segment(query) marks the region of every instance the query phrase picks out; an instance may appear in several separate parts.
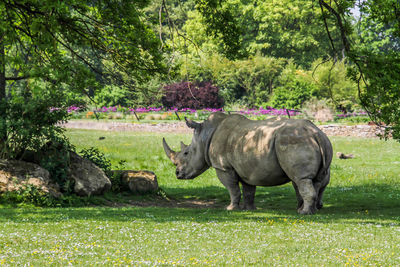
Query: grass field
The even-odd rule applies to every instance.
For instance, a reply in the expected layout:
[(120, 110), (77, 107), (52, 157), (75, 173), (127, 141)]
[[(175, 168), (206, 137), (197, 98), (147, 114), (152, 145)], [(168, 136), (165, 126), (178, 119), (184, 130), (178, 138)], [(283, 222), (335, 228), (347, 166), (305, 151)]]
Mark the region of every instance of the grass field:
[[(0, 207), (0, 265), (21, 266), (65, 265), (82, 266), (94, 265), (119, 266), (133, 265), (146, 266), (197, 265), (206, 266), (344, 266), (400, 266), (400, 145), (392, 140), (387, 142), (374, 139), (364, 139), (331, 137), (335, 152), (353, 153), (356, 159), (346, 160), (333, 159), (332, 168), (332, 180), (325, 193), (325, 207), (314, 216), (301, 216), (296, 213), (296, 197), (291, 185), (269, 188), (258, 188), (256, 196), (257, 211), (225, 211), (223, 206), (229, 203), (229, 195), (217, 179), (214, 171), (210, 170), (192, 181), (177, 180), (174, 175), (175, 169), (163, 153), (161, 142), (163, 135), (173, 148), (177, 149), (180, 140), (190, 144), (191, 135), (186, 135), (69, 130), (68, 135), (77, 148), (97, 147), (116, 164), (121, 160), (126, 160), (125, 169), (145, 169), (154, 171), (158, 177), (159, 185), (171, 199), (180, 200), (190, 199), (215, 201), (213, 208), (134, 207), (129, 206), (113, 207), (51, 208), (16, 208)], [(99, 140), (99, 136), (104, 136), (105, 140)]]

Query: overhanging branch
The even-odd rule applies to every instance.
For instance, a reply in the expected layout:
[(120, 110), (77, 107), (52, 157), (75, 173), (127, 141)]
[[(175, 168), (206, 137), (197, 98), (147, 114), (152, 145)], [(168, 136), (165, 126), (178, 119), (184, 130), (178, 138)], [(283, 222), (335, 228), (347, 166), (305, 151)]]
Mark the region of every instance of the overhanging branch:
[(5, 80), (8, 81), (15, 81), (22, 80), (30, 78), (29, 76), (20, 76), (16, 77), (5, 77)]
[(350, 52), (350, 44), (347, 38), (346, 33), (345, 27), (343, 23), (343, 19), (339, 13), (330, 5), (328, 4), (323, 0), (319, 0), (319, 3), (321, 7), (322, 10), (323, 6), (325, 8), (332, 14), (336, 17), (336, 20), (341, 34), (341, 38), (346, 52)]

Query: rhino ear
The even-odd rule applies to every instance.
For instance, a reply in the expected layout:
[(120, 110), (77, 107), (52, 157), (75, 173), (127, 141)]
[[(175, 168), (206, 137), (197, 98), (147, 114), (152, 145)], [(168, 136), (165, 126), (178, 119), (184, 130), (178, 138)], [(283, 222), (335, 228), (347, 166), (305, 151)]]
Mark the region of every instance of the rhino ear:
[(186, 145), (181, 141), (180, 145), (181, 143), (181, 151), (186, 150), (184, 149), (188, 146)]
[(201, 123), (198, 123), (191, 120), (186, 117), (185, 116), (186, 125), (190, 128), (195, 129), (199, 129), (201, 127)]
[(165, 138), (163, 138), (163, 144), (164, 150), (169, 159), (174, 163), (175, 163), (175, 158), (176, 152), (171, 149), (168, 145), (165, 140)]

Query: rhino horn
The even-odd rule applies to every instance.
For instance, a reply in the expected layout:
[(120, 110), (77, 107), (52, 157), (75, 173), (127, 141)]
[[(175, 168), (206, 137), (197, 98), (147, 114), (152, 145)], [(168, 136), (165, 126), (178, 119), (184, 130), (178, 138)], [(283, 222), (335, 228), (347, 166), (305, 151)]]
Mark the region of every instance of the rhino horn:
[(186, 145), (181, 141), (180, 145), (181, 143), (181, 151), (182, 151), (188, 146)]
[(164, 150), (169, 159), (174, 163), (175, 157), (176, 152), (172, 150), (166, 142), (165, 138), (163, 138), (163, 144)]
[(190, 128), (197, 129), (201, 127), (201, 124), (193, 121), (185, 117), (186, 125)]

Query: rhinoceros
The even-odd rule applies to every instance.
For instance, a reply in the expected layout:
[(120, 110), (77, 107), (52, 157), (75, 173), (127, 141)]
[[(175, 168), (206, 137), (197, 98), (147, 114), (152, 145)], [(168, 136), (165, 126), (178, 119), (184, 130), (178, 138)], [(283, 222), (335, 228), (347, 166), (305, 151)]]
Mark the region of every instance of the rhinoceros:
[(244, 203), (242, 209), (255, 209), (254, 201), (256, 186), (275, 186), (284, 184), (291, 181), (295, 190), (298, 204), (297, 211), (301, 214), (313, 214), (323, 206), (322, 199), (324, 191), (330, 180), (330, 166), (333, 153), (331, 144), (327, 136), (309, 120), (299, 119), (273, 118), (265, 120), (251, 120), (239, 114), (229, 115), (219, 112), (210, 115), (202, 124), (185, 118), (187, 126), (195, 130), (190, 146), (181, 142), (181, 151), (176, 152), (171, 149), (163, 137), (163, 146), (167, 156), (176, 166), (176, 178), (181, 179), (193, 179), (211, 167), (215, 168), (219, 179), (229, 192), (231, 201), (228, 210), (240, 209), (241, 192), (239, 182), (242, 186)]

